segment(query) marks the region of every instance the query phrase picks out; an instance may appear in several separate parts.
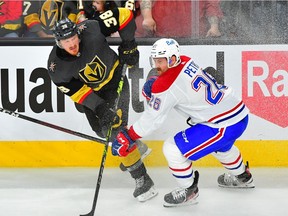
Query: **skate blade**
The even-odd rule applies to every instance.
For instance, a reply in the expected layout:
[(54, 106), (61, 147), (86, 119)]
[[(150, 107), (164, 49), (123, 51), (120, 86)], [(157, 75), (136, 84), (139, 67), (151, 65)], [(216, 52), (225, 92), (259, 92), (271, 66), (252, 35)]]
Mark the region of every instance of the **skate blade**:
[(244, 184), (238, 185), (234, 186), (236, 185), (222, 185), (218, 184), (219, 187), (224, 188), (228, 188), (243, 189), (248, 189), (255, 188), (255, 183), (254, 185), (253, 179), (251, 182), (251, 180), (249, 181), (248, 182)]
[(151, 187), (150, 190), (145, 193), (142, 194), (136, 197), (137, 198), (139, 202), (144, 202), (150, 199), (151, 199), (157, 195), (158, 193), (154, 187)]
[(231, 185), (230, 186), (222, 185), (218, 185), (219, 187), (224, 188), (229, 188), (233, 189), (231, 188), (238, 189), (250, 189), (255, 188), (255, 185), (253, 184), (246, 184), (244, 185), (239, 185), (235, 186)]
[(164, 201), (163, 207), (169, 208), (176, 207), (186, 206), (190, 205), (194, 205), (198, 204), (198, 202), (197, 198), (199, 195), (199, 193), (198, 193), (195, 195), (196, 196), (186, 202), (178, 204), (174, 204), (168, 203)]

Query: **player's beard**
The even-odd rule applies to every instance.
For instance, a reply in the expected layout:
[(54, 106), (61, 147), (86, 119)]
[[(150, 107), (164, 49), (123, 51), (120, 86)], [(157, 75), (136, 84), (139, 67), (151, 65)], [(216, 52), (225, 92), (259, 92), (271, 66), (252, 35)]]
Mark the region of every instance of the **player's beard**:
[(79, 50), (79, 45), (76, 44), (68, 48), (67, 52), (72, 55), (75, 56), (78, 54)]
[(159, 76), (164, 72), (160, 69), (162, 68), (157, 67), (156, 69)]

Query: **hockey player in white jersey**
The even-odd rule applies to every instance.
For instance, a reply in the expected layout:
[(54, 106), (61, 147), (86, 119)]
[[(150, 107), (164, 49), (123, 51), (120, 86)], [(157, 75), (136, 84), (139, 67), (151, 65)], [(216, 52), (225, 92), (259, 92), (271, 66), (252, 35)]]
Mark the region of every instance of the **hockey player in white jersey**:
[(199, 173), (193, 169), (192, 162), (212, 153), (229, 172), (218, 176), (218, 185), (222, 187), (239, 188), (255, 188), (252, 176), (248, 168), (248, 163), (245, 167), (240, 151), (234, 144), (236, 140), (240, 137), (247, 127), (249, 110), (240, 98), (236, 96), (232, 88), (217, 83), (213, 77), (202, 69), (189, 56), (180, 56), (179, 44), (173, 39), (165, 38), (157, 41), (153, 45), (150, 58), (152, 67), (156, 68), (159, 76), (147, 80), (143, 88), (144, 95), (149, 99), (148, 107), (141, 116), (129, 129), (120, 131), (112, 145), (112, 154), (122, 156), (126, 155), (128, 150), (135, 145), (135, 140), (142, 138), (153, 132), (161, 126), (169, 115), (170, 111), (174, 109), (179, 113), (190, 120), (191, 126), (164, 141), (163, 151), (173, 176), (176, 180), (179, 187), (164, 196), (164, 206), (166, 207), (186, 205), (196, 203), (198, 195), (198, 185)]

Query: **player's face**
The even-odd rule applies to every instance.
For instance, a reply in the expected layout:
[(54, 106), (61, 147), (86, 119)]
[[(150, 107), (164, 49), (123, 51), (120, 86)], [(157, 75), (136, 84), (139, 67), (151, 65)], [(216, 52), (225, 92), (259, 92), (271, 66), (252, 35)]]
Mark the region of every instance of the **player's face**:
[(77, 34), (67, 39), (60, 40), (60, 43), (63, 49), (71, 55), (76, 56), (78, 54), (79, 50), (79, 45), (80, 41), (78, 36)]
[(168, 63), (166, 58), (153, 58), (155, 66), (155, 68), (156, 68), (159, 75), (160, 75), (168, 70)]

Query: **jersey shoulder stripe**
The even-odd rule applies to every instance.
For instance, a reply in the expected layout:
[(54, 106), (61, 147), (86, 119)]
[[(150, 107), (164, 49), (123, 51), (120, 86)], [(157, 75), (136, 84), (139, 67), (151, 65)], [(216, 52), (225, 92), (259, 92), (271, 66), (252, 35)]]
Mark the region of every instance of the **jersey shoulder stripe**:
[(167, 71), (160, 75), (158, 79), (153, 83), (152, 89), (152, 93), (158, 93), (166, 91), (173, 83), (176, 79), (186, 64), (191, 58), (190, 58), (186, 56), (180, 56), (181, 60), (181, 63), (177, 66), (173, 68), (168, 69)]
[(134, 18), (133, 15), (132, 11), (126, 8), (118, 8), (119, 12), (119, 30), (123, 29), (130, 21)]

